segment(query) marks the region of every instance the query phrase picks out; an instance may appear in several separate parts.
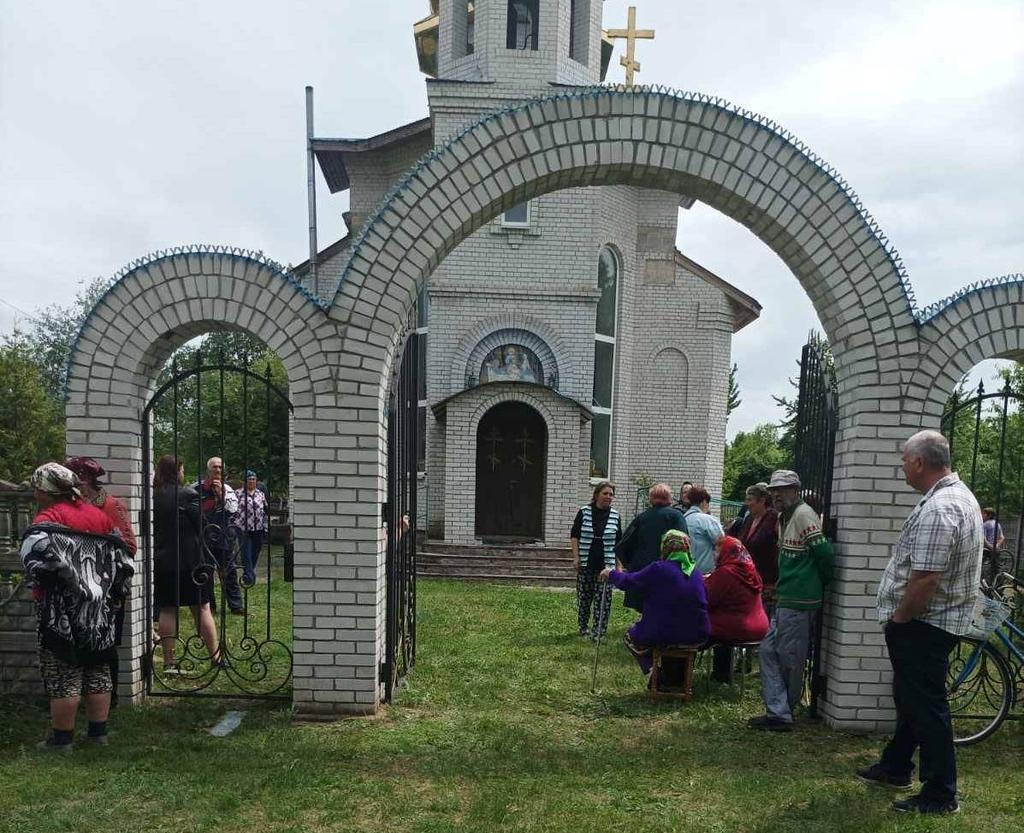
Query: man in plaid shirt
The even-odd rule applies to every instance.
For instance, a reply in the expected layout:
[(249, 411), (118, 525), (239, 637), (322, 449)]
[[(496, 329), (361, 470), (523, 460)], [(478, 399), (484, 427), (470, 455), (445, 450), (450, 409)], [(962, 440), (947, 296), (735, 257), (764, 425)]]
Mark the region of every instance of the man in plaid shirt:
[(984, 539), (980, 508), (973, 494), (950, 469), (950, 450), (947, 440), (937, 431), (920, 431), (905, 443), (902, 459), (906, 483), (924, 495), (905, 522), (879, 586), (877, 600), (878, 617), (883, 626), (893, 672), (893, 692), (897, 716), (896, 733), (884, 749), (879, 762), (857, 773), (865, 782), (897, 788), (910, 788), (914, 749), (919, 749), (921, 790), (918, 795), (892, 804), (896, 811), (944, 814), (960, 811), (956, 795), (956, 767), (951, 720), (945, 689), (949, 655), (961, 636), (969, 632), (980, 579)]

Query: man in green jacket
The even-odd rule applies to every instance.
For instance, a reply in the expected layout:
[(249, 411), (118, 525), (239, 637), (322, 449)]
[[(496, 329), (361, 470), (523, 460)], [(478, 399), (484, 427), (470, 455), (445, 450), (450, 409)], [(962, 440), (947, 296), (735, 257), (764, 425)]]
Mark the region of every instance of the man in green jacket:
[(779, 515), (779, 566), (777, 586), (778, 603), (769, 631), (759, 650), (761, 677), (766, 714), (750, 720), (748, 724), (751, 728), (776, 731), (791, 731), (793, 722), (793, 710), (802, 697), (805, 670), (814, 619), (821, 606), (824, 588), (832, 580), (833, 550), (822, 530), (820, 516), (800, 496), (801, 483), (795, 471), (779, 470), (773, 473), (768, 487)]

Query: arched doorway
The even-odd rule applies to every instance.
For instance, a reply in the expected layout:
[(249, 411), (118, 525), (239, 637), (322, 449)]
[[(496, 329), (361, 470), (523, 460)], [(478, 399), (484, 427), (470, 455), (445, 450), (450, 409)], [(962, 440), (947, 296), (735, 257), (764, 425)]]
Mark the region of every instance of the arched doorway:
[(477, 429), (475, 527), (477, 536), (483, 539), (514, 540), (540, 540), (543, 536), (543, 511), (548, 432), (544, 420), (536, 410), (521, 402), (504, 402), (490, 409), (481, 420)]

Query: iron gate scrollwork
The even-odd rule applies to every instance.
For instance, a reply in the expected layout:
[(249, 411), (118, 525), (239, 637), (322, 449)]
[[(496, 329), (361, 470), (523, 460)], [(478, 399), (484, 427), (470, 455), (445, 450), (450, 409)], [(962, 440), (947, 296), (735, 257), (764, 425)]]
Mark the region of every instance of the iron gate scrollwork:
[(420, 352), (422, 337), (414, 332), (407, 339), (389, 395), (387, 433), (388, 450), (387, 501), (383, 509), (383, 521), (387, 530), (386, 559), (386, 652), (381, 668), (386, 700), (390, 701), (412, 667), (416, 651), (416, 562), (417, 512), (417, 467), (419, 442)]
[[(824, 534), (834, 543), (836, 530), (831, 508), (834, 457), (838, 407), (836, 379), (827, 342), (813, 334), (801, 352), (799, 391), (794, 440), (794, 469), (800, 477), (802, 498), (821, 515)], [(826, 680), (822, 672), (822, 617), (819, 611), (811, 643), (809, 668), (810, 712), (816, 716), (819, 699), (825, 694)]]
[[(183, 369), (173, 362), (168, 376), (143, 411), (143, 523), (145, 639), (144, 672), (148, 694), (158, 696), (289, 697), (292, 668), (290, 595), (283, 583), (290, 579), (291, 528), (287, 521), (286, 501), (273, 496), (287, 494), (288, 420), (293, 410), (286, 393), (272, 381), (269, 360), (262, 375), (254, 371), (247, 356), (241, 366), (226, 364), (223, 356), (206, 363), (201, 347)], [(181, 488), (154, 493), (155, 459), (169, 455), (186, 472)], [(208, 458), (220, 457), (223, 465), (219, 490), (213, 477), (204, 483)], [(239, 482), (238, 512), (228, 511), (229, 477)], [(252, 492), (246, 487), (250, 470), (264, 474)], [(176, 519), (177, 523), (157, 524), (157, 509)], [(213, 628), (203, 609), (209, 604)], [(283, 565), (276, 564), (272, 555), (283, 556)], [(225, 406), (229, 389), (232, 403)]]
[(1008, 377), (1000, 389), (987, 393), (982, 380), (972, 397), (956, 390), (949, 401), (941, 420), (941, 430), (949, 442), (953, 468), (976, 496), (982, 507), (993, 509), (996, 530), (1003, 530), (1005, 541), (1002, 548), (986, 546), (982, 575), (990, 584), (1001, 570), (1020, 576), (1024, 552), (1021, 533), (1024, 529), (1024, 403), (1024, 391), (1015, 388)]

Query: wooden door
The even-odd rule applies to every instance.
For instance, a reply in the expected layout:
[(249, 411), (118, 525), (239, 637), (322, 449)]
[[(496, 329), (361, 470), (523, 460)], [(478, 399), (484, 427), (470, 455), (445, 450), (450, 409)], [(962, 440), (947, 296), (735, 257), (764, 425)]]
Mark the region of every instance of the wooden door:
[(540, 540), (543, 536), (543, 509), (547, 443), (547, 430), (543, 418), (530, 406), (515, 401), (497, 405), (486, 413), (480, 423), (477, 431), (476, 484), (476, 535), (485, 538)]

